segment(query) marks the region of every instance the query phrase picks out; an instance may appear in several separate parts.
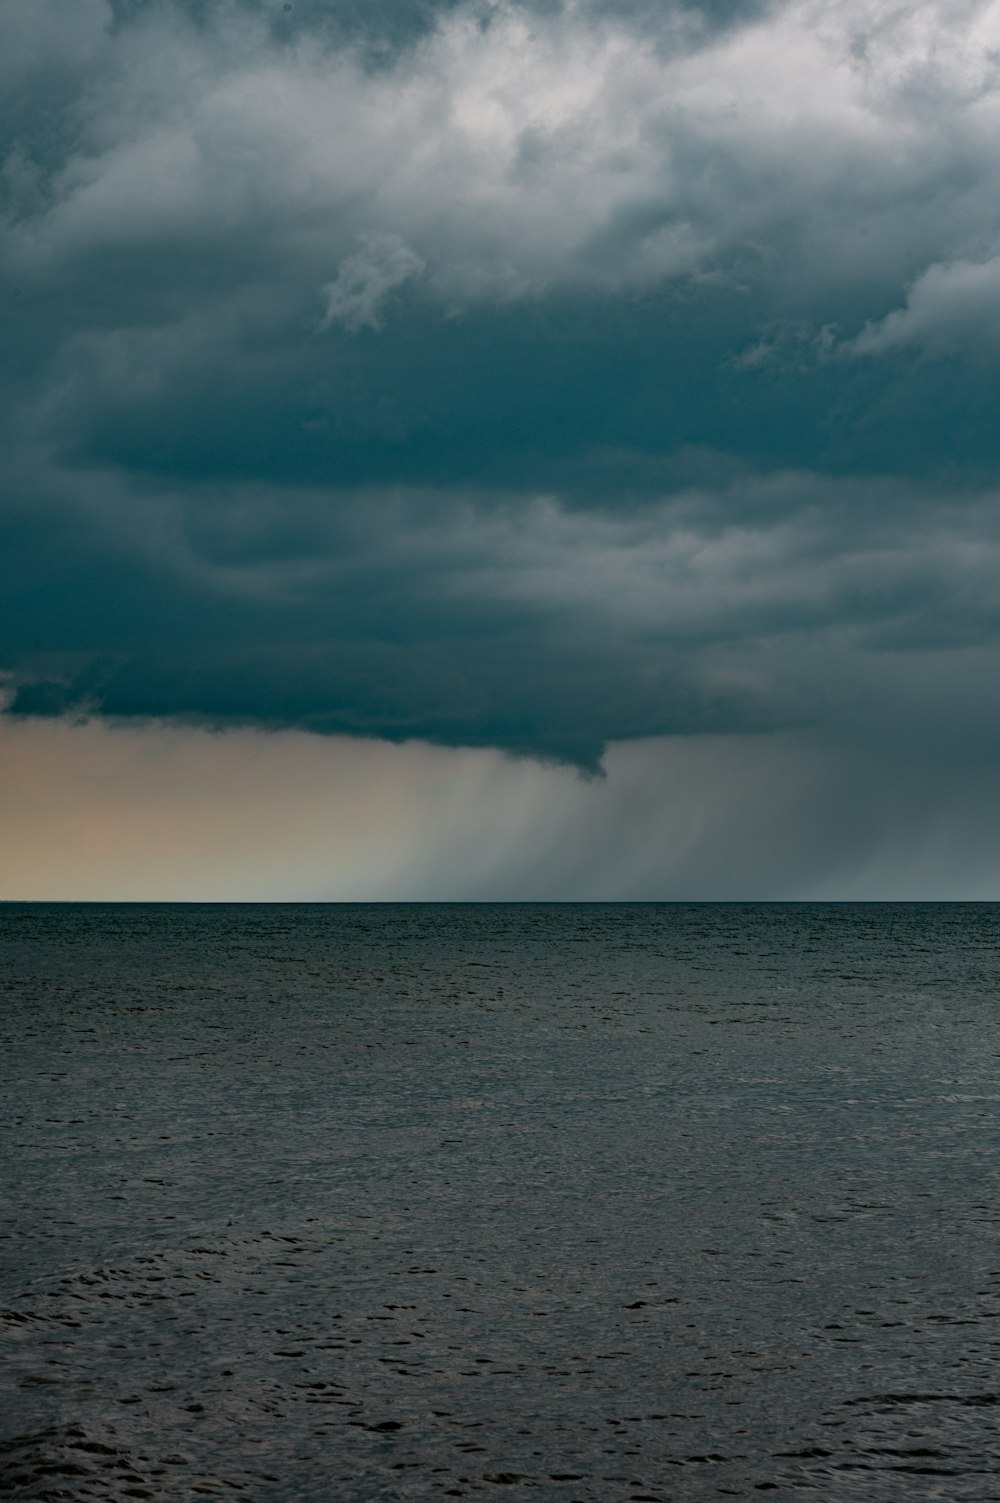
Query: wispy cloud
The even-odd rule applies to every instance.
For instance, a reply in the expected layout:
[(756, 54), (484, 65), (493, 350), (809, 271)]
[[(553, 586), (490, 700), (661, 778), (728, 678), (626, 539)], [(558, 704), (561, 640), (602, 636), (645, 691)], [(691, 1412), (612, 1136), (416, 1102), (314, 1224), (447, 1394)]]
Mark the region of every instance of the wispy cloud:
[(361, 236), (361, 249), (344, 259), (334, 280), (322, 287), (327, 306), (319, 327), (325, 329), (335, 322), (341, 324), (352, 334), (366, 327), (379, 331), (382, 327), (385, 304), (391, 293), (419, 275), (426, 265), (421, 257), (411, 250), (399, 236), (382, 232)]

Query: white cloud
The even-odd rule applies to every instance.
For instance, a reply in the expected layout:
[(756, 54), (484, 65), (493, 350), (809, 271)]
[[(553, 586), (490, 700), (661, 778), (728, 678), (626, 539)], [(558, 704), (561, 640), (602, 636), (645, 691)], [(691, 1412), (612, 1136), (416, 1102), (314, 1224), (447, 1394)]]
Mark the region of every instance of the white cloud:
[(375, 233), (361, 236), (361, 249), (343, 261), (335, 279), (322, 288), (326, 298), (326, 309), (320, 327), (324, 329), (339, 322), (351, 333), (358, 333), (364, 326), (378, 331), (382, 327), (383, 311), (390, 294), (420, 274), (426, 265), (421, 257), (414, 253), (397, 234)]
[(858, 336), (841, 347), (841, 353), (860, 356), (876, 356), (898, 348), (914, 345), (935, 354), (1000, 348), (1000, 255), (977, 262), (962, 260), (932, 265), (912, 285), (904, 307), (894, 310), (883, 319), (869, 323)]
[(108, 0), (33, 0), (29, 5), (20, 0), (0, 0), (0, 78), (13, 82), (71, 72), (78, 74), (92, 65), (105, 47), (107, 30), (112, 14)]
[[(225, 6), (201, 29), (159, 6), (83, 55), (72, 145), (50, 175), (50, 205), (7, 227), (6, 254), (22, 270), (65, 267), (81, 254), (173, 239), (201, 244), (229, 234), (271, 260), (270, 276), (315, 287), (340, 262), (334, 303), (362, 322), (381, 275), (395, 275), (384, 248), (393, 235), (426, 264), (426, 285), (447, 303), (523, 296), (551, 286), (642, 287), (685, 276), (717, 276), (726, 257), (752, 255), (790, 291), (879, 274), (911, 279), (915, 262), (959, 260), (1000, 216), (1000, 97), (995, 86), (1000, 10), (997, 3), (946, 4), (939, 0), (903, 11), (885, 1), (849, 0), (834, 6), (791, 0), (749, 23), (707, 39), (689, 17), (665, 8), (658, 32), (572, 4), (548, 17), (496, 3), (486, 19), (467, 5), (443, 15), (435, 31), (375, 71), (318, 30), (278, 49), (264, 24)], [(359, 235), (384, 251), (355, 265)], [(24, 29), (9, 5), (0, 26)]]

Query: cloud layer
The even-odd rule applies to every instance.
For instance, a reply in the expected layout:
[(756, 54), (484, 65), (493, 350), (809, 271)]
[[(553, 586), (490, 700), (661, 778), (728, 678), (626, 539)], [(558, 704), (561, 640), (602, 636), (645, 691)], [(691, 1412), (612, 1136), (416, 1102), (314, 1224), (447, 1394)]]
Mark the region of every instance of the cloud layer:
[(806, 734), (857, 748), (931, 746), (985, 769), (997, 750), (999, 432), (992, 394), (1000, 352), (1000, 5), (791, 0), (778, 4), (418, 3), (0, 0), (5, 155), (0, 172), (0, 287), (10, 332), (3, 342), (0, 657), (11, 713), (267, 727), (490, 748), (597, 769), (607, 743), (647, 737)]

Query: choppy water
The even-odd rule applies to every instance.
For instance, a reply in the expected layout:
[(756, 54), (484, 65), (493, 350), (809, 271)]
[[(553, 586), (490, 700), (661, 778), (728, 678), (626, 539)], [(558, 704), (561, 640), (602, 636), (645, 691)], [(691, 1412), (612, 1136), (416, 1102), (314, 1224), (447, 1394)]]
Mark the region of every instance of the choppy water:
[(999, 910), (988, 905), (155, 907), (7, 905), (0, 910), (4, 1206), (0, 1231), (0, 1497), (78, 1500), (231, 1496), (276, 1503), (451, 1498), (598, 1500), (753, 1498), (763, 1491), (810, 1500), (1000, 1500)]

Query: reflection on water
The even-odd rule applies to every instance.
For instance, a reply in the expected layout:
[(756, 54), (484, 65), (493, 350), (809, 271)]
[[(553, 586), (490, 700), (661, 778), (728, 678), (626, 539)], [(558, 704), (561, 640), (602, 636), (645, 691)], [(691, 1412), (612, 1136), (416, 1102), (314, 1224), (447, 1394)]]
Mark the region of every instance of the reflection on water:
[(265, 1503), (491, 1497), (574, 1500), (751, 1498), (759, 1491), (818, 1501), (1000, 1498), (1000, 1301), (997, 966), (1000, 914), (989, 905), (699, 905), (168, 907), (6, 905), (0, 912), (6, 1207), (0, 1228), (0, 1305), (5, 1352), (0, 1399), (0, 1497), (68, 1500), (240, 1496)]

